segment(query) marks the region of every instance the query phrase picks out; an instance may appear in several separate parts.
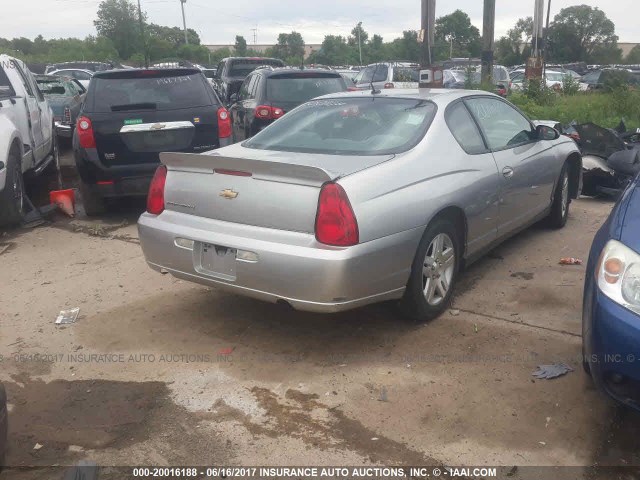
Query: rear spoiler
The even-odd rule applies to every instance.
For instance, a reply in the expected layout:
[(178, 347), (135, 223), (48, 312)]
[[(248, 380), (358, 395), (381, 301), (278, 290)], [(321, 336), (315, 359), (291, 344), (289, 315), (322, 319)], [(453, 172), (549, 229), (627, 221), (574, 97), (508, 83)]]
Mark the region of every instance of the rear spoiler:
[(170, 152), (160, 153), (160, 161), (171, 171), (177, 171), (208, 174), (214, 174), (216, 169), (237, 171), (251, 173), (252, 178), (260, 180), (294, 184), (314, 186), (318, 187), (325, 183), (336, 179), (339, 176), (319, 167), (254, 159), (226, 157), (214, 154), (197, 154)]

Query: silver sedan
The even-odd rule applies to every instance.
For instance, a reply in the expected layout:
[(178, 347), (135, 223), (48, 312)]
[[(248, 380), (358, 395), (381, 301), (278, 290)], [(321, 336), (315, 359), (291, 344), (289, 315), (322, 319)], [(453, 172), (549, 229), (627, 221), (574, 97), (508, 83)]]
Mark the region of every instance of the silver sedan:
[(337, 312), (387, 300), (399, 300), (403, 311), (417, 319), (434, 318), (448, 306), (460, 270), (501, 241), (543, 218), (555, 229), (566, 225), (571, 199), (578, 196), (581, 183), (581, 157), (575, 143), (547, 125), (537, 125), (506, 100), (487, 92), (452, 90), (389, 90), (382, 92), (348, 92), (317, 98), (295, 109), (247, 141), (202, 154), (164, 153), (151, 186), (147, 210), (138, 221), (141, 245), (149, 266), (180, 278), (271, 302), (286, 303), (297, 309), (318, 312)]

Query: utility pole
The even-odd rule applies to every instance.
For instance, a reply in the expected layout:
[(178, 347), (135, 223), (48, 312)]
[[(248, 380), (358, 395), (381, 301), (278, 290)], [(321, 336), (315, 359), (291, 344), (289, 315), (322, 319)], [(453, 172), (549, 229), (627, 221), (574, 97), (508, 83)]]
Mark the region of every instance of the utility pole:
[(422, 68), (429, 68), (432, 64), (432, 49), (435, 38), (434, 32), (435, 28), (435, 16), (436, 0), (421, 0), (421, 49), (420, 62)]
[(185, 16), (184, 5), (185, 4), (187, 0), (180, 0), (181, 4), (182, 14), (183, 24), (184, 30), (185, 44), (187, 45), (189, 44), (188, 39), (188, 35)]
[(481, 76), (483, 83), (490, 83), (493, 75), (494, 53), (495, 16), (495, 0), (484, 0), (483, 31), (482, 71)]
[(360, 66), (362, 66), (362, 58), (361, 39), (361, 28), (362, 22), (359, 22), (357, 27), (358, 31), (358, 40), (359, 52), (359, 56)]
[(257, 33), (258, 29), (256, 24), (256, 28), (251, 29), (251, 30), (253, 33), (253, 44), (256, 45), (257, 43)]
[(148, 68), (149, 64), (145, 38), (144, 31), (144, 27), (140, 0), (138, 0), (138, 8), (139, 24), (141, 39), (144, 55), (144, 60), (145, 68)]

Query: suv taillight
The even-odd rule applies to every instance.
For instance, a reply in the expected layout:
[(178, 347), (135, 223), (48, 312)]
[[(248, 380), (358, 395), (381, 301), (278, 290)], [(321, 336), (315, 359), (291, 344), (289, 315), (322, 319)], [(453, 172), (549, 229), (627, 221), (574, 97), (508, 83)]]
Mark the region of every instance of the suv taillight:
[(94, 133), (91, 121), (88, 117), (82, 116), (77, 121), (76, 128), (78, 135), (79, 144), (81, 148), (96, 148), (96, 144), (95, 140)]
[(339, 184), (333, 183), (325, 183), (320, 192), (315, 225), (315, 235), (318, 242), (328, 245), (337, 246), (352, 246), (358, 244), (359, 240), (359, 233), (357, 220), (345, 191)]
[(220, 107), (217, 112), (218, 124), (218, 135), (220, 139), (228, 138), (232, 136), (232, 128), (231, 119), (229, 113), (226, 108)]
[(256, 118), (268, 120), (277, 119), (284, 115), (284, 111), (282, 108), (265, 105), (256, 106), (255, 115)]
[(394, 84), (392, 83), (385, 83), (384, 88), (385, 89), (392, 89), (394, 88)]
[(151, 182), (147, 199), (147, 212), (151, 214), (158, 215), (163, 212), (165, 207), (164, 200), (164, 192), (167, 173), (167, 169), (165, 165), (160, 165), (156, 170), (156, 171)]

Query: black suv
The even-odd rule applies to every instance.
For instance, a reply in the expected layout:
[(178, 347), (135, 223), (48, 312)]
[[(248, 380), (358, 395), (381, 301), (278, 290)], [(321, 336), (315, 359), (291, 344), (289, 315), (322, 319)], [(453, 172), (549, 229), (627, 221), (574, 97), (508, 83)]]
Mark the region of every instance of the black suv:
[(172, 69), (144, 69), (116, 70), (96, 73), (93, 77), (77, 122), (73, 138), (73, 149), (80, 180), (80, 188), (86, 213), (94, 216), (105, 211), (105, 197), (146, 195), (153, 175), (159, 163), (159, 152), (174, 151), (196, 153), (211, 150), (230, 143), (231, 125), (229, 114), (199, 69), (191, 68)]
[(252, 136), (290, 110), (315, 97), (347, 90), (347, 84), (339, 72), (321, 69), (269, 68), (256, 69), (248, 76), (242, 84), (238, 94), (233, 94), (231, 98), (233, 103), (229, 109), (232, 121), (233, 138), (236, 143)]
[(285, 65), (283, 61), (275, 58), (251, 57), (230, 57), (221, 60), (218, 65), (213, 83), (215, 89), (225, 105), (229, 104), (231, 95), (238, 92), (240, 86), (246, 77), (254, 70), (258, 67), (263, 66), (282, 67)]

